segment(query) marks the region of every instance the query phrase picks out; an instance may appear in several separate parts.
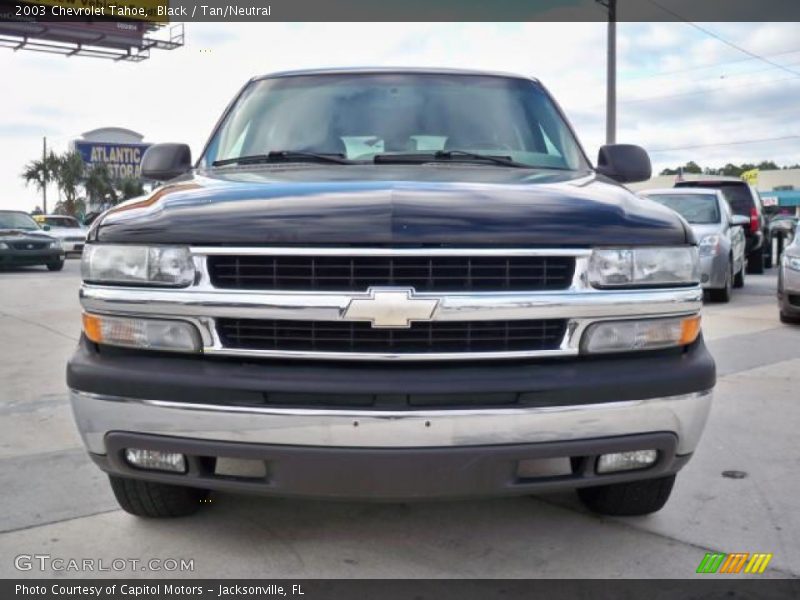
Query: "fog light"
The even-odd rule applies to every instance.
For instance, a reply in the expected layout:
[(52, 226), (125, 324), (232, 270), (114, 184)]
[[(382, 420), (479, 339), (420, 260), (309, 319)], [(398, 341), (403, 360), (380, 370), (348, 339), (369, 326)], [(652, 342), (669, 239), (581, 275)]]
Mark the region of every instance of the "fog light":
[(186, 462), (184, 454), (151, 450), (130, 448), (125, 450), (125, 457), (127, 462), (132, 466), (141, 469), (186, 473)]
[(605, 353), (660, 349), (691, 344), (697, 339), (700, 331), (700, 316), (689, 316), (691, 317), (665, 318), (638, 320), (612, 321), (595, 323), (588, 328), (582, 341), (583, 351), (587, 353)]
[(657, 450), (653, 449), (614, 453), (601, 455), (598, 460), (596, 469), (598, 473), (606, 473), (639, 469), (649, 467), (655, 463), (658, 455)]
[(124, 317), (114, 317), (84, 313), (83, 318), (84, 331), (88, 339), (95, 343), (134, 348), (165, 351), (199, 352), (201, 348), (200, 336), (195, 326), (188, 322)]

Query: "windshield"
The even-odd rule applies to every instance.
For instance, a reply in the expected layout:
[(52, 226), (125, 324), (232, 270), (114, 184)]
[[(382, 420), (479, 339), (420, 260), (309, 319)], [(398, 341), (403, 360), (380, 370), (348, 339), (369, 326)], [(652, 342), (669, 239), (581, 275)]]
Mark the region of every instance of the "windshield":
[(80, 228), (79, 222), (75, 219), (68, 217), (46, 217), (42, 219), (43, 223), (48, 225), (52, 227), (65, 228)]
[[(529, 80), (492, 76), (393, 73), (389, 74), (339, 74), (280, 77), (255, 81), (242, 94), (210, 142), (203, 160), (205, 167), (215, 162), (277, 151), (299, 151), (342, 155), (348, 159), (371, 162), (377, 154), (408, 154), (455, 150), (506, 157), (532, 167), (566, 169), (579, 169), (587, 166), (578, 144), (564, 120), (541, 86)], [(459, 160), (475, 160), (461, 156)]]
[(34, 220), (27, 214), (19, 212), (0, 212), (0, 229), (36, 230), (40, 229)]
[(683, 217), (691, 224), (715, 224), (721, 221), (717, 196), (710, 194), (654, 194), (646, 196), (650, 199), (670, 208), (678, 213)]

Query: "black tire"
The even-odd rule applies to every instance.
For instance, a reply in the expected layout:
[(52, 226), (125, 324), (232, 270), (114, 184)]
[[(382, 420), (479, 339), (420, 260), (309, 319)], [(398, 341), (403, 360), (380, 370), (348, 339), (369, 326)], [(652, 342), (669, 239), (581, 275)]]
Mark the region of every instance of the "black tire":
[(580, 499), (585, 506), (592, 511), (599, 514), (618, 516), (636, 516), (649, 514), (660, 510), (666, 503), (670, 495), (676, 478), (675, 474), (664, 477), (595, 487), (579, 488), (577, 492)]
[(773, 259), (771, 249), (771, 242), (770, 245), (770, 251), (764, 254), (764, 268), (767, 269), (771, 269), (773, 266)]
[(795, 317), (787, 315), (781, 311), (780, 316), (780, 322), (787, 324), (800, 324), (800, 317)]
[[(732, 295), (733, 280), (734, 278), (733, 274), (729, 271), (726, 281), (725, 287), (718, 289), (709, 289), (708, 291), (709, 297), (713, 302), (724, 303), (730, 302)], [(733, 267), (731, 263), (730, 271), (732, 271)]]
[(131, 514), (142, 517), (157, 518), (165, 518), (187, 516), (193, 514), (199, 510), (210, 494), (208, 490), (158, 483), (123, 477), (109, 475), (110, 483), (115, 496), (122, 509)]
[(49, 263), (46, 265), (48, 270), (51, 271), (60, 271), (63, 269), (64, 265), (64, 260), (60, 260), (60, 261)]
[(744, 287), (745, 283), (745, 267), (743, 263), (741, 270), (734, 276), (733, 287), (739, 289)]
[(747, 272), (753, 274), (764, 274), (764, 257), (763, 253), (760, 249), (757, 251), (753, 252), (747, 256)]

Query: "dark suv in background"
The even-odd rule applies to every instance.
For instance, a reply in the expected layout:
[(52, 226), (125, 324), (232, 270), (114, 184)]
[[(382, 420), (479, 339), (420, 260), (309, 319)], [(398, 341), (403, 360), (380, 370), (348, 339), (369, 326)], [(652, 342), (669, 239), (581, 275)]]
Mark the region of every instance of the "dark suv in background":
[(772, 246), (768, 222), (764, 212), (762, 202), (757, 190), (741, 179), (730, 177), (720, 177), (675, 182), (675, 187), (696, 187), (720, 189), (723, 193), (735, 215), (743, 215), (750, 219), (750, 225), (744, 228), (746, 239), (747, 272), (757, 274), (763, 273), (764, 268), (772, 268)]

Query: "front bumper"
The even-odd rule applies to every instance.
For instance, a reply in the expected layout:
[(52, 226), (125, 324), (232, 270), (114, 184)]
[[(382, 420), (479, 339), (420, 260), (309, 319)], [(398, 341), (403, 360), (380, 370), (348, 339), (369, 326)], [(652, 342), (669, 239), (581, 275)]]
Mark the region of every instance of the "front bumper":
[(800, 272), (789, 268), (785, 265), (781, 265), (780, 269), (780, 282), (778, 296), (781, 313), (791, 317), (800, 317)]
[(723, 253), (715, 256), (704, 256), (700, 257), (700, 264), (701, 286), (705, 289), (720, 289), (725, 287), (727, 278), (730, 270), (729, 257)]
[(62, 239), (62, 245), (66, 253), (82, 253), (85, 244), (85, 240), (71, 240), (67, 241)]
[(106, 436), (116, 431), (224, 442), (334, 448), (438, 448), (570, 441), (668, 431), (677, 437), (676, 454), (687, 454), (694, 451), (705, 423), (712, 397), (711, 391), (633, 401), (546, 407), (418, 410), (379, 410), (274, 408), (195, 404), (162, 400), (147, 400), (84, 393), (72, 390), (71, 401), (76, 421), (89, 452), (97, 454), (106, 454)]
[(0, 267), (32, 266), (39, 265), (43, 265), (59, 261), (65, 259), (65, 253), (63, 249), (55, 249), (47, 248), (40, 250), (26, 250), (6, 249), (0, 250)]
[[(715, 365), (701, 338), (686, 349), (567, 359), (386, 364), (318, 361), (260, 361), (201, 356), (162, 355), (95, 346), (83, 339), (68, 366), (67, 379), (77, 426), (93, 459), (108, 473), (189, 486), (290, 496), (389, 499), (521, 494), (540, 489), (597, 485), (675, 473), (695, 450), (709, 412), (715, 378)], [(184, 475), (137, 470), (124, 463), (123, 452), (128, 447), (176, 451), (187, 455), (189, 471)], [(650, 448), (659, 449), (659, 462), (645, 470), (599, 475), (593, 469), (599, 454)], [(266, 466), (266, 474), (256, 480), (215, 474), (213, 466), (219, 458), (248, 458)], [(570, 466), (567, 474), (517, 477), (518, 461), (556, 459)], [(512, 404), (487, 405), (487, 397), (512, 397)], [(343, 405), (364, 394), (373, 402), (368, 406)]]
[[(402, 448), (346, 448), (307, 446), (261, 445), (120, 433), (111, 433), (106, 437), (107, 455), (92, 455), (93, 460), (106, 472), (122, 476), (200, 488), (271, 495), (339, 499), (400, 500), (528, 494), (550, 489), (603, 485), (662, 476), (676, 472), (688, 462), (690, 455), (676, 455), (676, 437), (668, 432), (586, 440), (481, 446)], [(131, 447), (183, 453), (188, 463), (187, 473), (175, 474), (137, 470), (124, 460), (124, 450)], [(657, 462), (646, 469), (618, 473), (598, 474), (595, 467), (599, 454), (641, 449), (657, 449)], [(245, 475), (231, 476), (230, 464), (261, 465)], [(216, 465), (228, 464), (228, 471), (220, 475)]]

